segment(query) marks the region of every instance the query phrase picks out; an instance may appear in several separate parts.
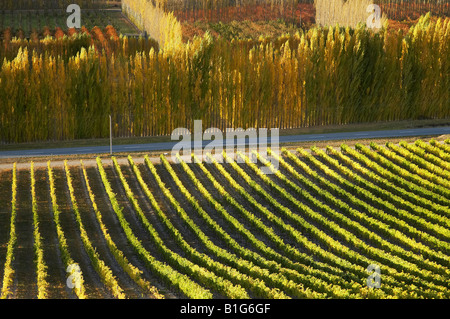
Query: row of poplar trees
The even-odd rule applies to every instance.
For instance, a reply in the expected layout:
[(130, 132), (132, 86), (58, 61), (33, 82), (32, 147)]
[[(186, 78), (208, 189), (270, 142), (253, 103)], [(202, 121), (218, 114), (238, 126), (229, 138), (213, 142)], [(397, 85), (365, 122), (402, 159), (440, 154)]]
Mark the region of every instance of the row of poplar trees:
[(209, 34), (193, 40), (177, 51), (160, 51), (156, 48), (127, 54), (128, 41), (122, 37), (118, 41), (119, 53), (107, 55), (104, 50), (83, 47), (73, 56), (54, 55), (50, 48), (43, 54), (31, 53), (26, 46), (21, 47), (13, 59), (4, 59), (0, 72), (0, 142), (20, 142), (101, 137), (109, 136), (109, 113), (113, 118), (115, 136), (142, 136), (169, 135), (177, 127), (193, 128), (193, 120), (202, 119), (204, 127), (230, 128), (293, 128), (322, 125), (450, 117), (450, 18), (433, 20), (426, 16), (405, 35), (400, 31), (382, 31), (376, 33), (363, 27), (355, 29), (333, 27), (312, 29), (289, 36), (251, 40), (232, 40), (214, 39)]

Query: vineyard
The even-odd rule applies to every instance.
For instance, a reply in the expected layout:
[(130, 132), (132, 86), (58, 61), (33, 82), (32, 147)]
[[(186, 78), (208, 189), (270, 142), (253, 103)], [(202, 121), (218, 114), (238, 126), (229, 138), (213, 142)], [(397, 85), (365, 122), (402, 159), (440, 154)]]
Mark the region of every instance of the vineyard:
[[(163, 155), (159, 158), (102, 158), (84, 163), (31, 163), (26, 167), (13, 166), (0, 172), (0, 272), (1, 298), (283, 298), (449, 298), (450, 204), (450, 139), (442, 142), (434, 140), (424, 141), (349, 146), (288, 150), (267, 153), (279, 162), (278, 171), (262, 154), (254, 152), (259, 162), (250, 161), (250, 154), (236, 153), (242, 161), (235, 161), (224, 153), (224, 163), (207, 153), (207, 161), (186, 163), (178, 156), (175, 162)], [(381, 287), (367, 287), (368, 265), (377, 265), (380, 269)], [(273, 174), (262, 174), (262, 166), (272, 170)]]
[[(69, 35), (73, 33), (68, 33), (67, 22), (68, 15), (65, 10), (9, 10), (0, 12), (0, 31), (11, 33), (11, 37), (15, 37), (21, 39), (33, 39), (37, 38), (42, 39), (48, 36), (53, 37), (58, 37), (62, 33)], [(116, 30), (118, 34), (139, 35), (140, 31), (129, 21), (124, 17), (120, 10), (83, 10), (81, 22), (83, 28), (90, 30), (95, 27), (103, 28), (109, 25), (113, 26)], [(0, 34), (3, 39), (5, 37)]]

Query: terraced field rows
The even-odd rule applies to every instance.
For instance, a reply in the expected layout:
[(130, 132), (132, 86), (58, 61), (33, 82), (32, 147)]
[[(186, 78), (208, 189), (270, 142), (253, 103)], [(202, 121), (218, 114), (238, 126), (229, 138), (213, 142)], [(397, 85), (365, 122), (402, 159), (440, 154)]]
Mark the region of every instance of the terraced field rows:
[[(175, 163), (162, 155), (158, 164), (148, 158), (97, 158), (96, 166), (47, 163), (46, 167), (32, 162), (27, 169), (14, 168), (0, 172), (0, 268), (1, 298), (284, 298), (450, 298), (450, 141), (418, 141), (414, 143), (357, 145), (353, 148), (342, 144), (341, 148), (283, 150), (279, 155), (273, 154), (280, 164), (278, 170), (260, 154), (255, 153), (259, 163), (252, 163), (248, 155), (238, 154), (245, 162), (238, 164), (225, 155), (226, 163), (219, 163), (209, 155), (207, 163), (184, 163), (179, 156)], [(381, 287), (368, 288), (369, 264), (380, 268)], [(274, 173), (266, 175), (260, 170), (264, 165)]]

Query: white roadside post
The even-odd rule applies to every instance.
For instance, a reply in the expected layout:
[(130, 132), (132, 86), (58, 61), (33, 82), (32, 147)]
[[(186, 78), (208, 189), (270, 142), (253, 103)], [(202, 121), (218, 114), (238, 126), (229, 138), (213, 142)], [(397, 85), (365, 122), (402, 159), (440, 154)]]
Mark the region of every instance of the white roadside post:
[(110, 136), (110, 155), (112, 155), (112, 119), (110, 114), (109, 116)]

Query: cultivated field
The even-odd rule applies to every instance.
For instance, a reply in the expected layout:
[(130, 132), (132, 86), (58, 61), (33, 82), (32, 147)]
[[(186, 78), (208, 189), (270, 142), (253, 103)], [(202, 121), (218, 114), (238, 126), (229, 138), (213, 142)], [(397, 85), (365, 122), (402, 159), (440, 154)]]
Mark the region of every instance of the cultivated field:
[[(32, 163), (26, 168), (13, 168), (0, 171), (0, 255), (1, 297), (6, 298), (326, 298), (449, 298), (450, 220), (450, 141), (417, 141), (413, 143), (363, 145), (291, 150), (281, 149), (278, 171), (259, 153), (257, 165), (244, 155), (245, 163), (176, 163), (166, 158), (103, 158), (75, 165), (52, 163)], [(380, 288), (368, 288), (368, 265), (379, 266), (381, 283)], [(262, 174), (260, 166), (274, 168), (273, 174)]]
[[(65, 10), (51, 9), (46, 10), (6, 10), (0, 11), (0, 37), (4, 38), (4, 33), (7, 32), (11, 33), (12, 37), (16, 37), (20, 39), (37, 37), (42, 38), (47, 36), (58, 37), (57, 29), (67, 35), (67, 19), (69, 15)], [(119, 8), (114, 10), (86, 10), (82, 11), (82, 16), (81, 23), (84, 28), (91, 30), (95, 27), (103, 28), (109, 25), (113, 26), (117, 30), (118, 34), (126, 34), (139, 35), (140, 31), (123, 15)]]

